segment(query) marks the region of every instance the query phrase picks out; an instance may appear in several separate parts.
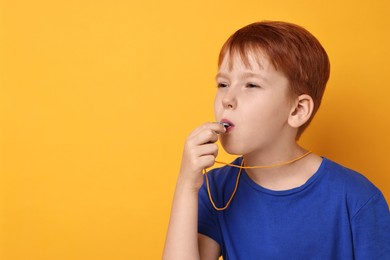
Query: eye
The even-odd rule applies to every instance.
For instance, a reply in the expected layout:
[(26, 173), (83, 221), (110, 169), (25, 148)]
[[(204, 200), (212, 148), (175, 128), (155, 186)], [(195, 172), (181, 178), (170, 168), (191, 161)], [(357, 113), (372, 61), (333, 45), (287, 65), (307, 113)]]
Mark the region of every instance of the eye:
[(260, 86), (258, 84), (254, 83), (247, 83), (246, 86), (248, 88), (260, 88)]
[(217, 88), (223, 88), (228, 87), (228, 84), (224, 83), (220, 82), (222, 83), (217, 83)]

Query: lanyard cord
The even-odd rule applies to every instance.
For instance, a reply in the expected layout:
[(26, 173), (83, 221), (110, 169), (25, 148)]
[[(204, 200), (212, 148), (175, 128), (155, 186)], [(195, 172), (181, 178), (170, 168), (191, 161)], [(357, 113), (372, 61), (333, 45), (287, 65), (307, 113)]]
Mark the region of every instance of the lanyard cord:
[(242, 171), (242, 169), (257, 169), (270, 168), (282, 166), (290, 164), (299, 160), (305, 157), (311, 153), (311, 151), (309, 151), (304, 154), (296, 158), (289, 161), (284, 162), (276, 164), (260, 166), (244, 166), (244, 159), (242, 159), (241, 166), (228, 163), (221, 162), (219, 161), (215, 161), (215, 163), (222, 164), (240, 169), (237, 176), (235, 186), (231, 196), (225, 206), (220, 208), (216, 206), (212, 198), (211, 194), (209, 181), (208, 177), (208, 173), (206, 169), (203, 170), (206, 178), (206, 184), (209, 198), (211, 203), (215, 210), (220, 211), (224, 210), (228, 207), (234, 196), (236, 192), (238, 187), (239, 181)]
[[(205, 168), (204, 171), (204, 173), (206, 177), (206, 183), (208, 194), (210, 201), (213, 206), (215, 210), (220, 211), (224, 210), (228, 207), (234, 196), (237, 190), (238, 185), (241, 174), (244, 161), (242, 159), (241, 166), (234, 165), (234, 167), (236, 167), (240, 168), (240, 169), (237, 176), (236, 181), (235, 187), (233, 192), (230, 198), (225, 206), (221, 208), (217, 207), (214, 202), (211, 195), (210, 187), (208, 177), (208, 173)], [(228, 165), (230, 164), (225, 164)]]

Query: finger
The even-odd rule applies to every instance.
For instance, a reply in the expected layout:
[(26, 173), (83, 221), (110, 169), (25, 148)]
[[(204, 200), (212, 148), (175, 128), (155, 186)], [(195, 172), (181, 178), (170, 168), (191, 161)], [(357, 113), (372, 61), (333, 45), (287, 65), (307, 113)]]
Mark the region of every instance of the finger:
[(218, 136), (216, 132), (210, 129), (205, 129), (196, 136), (194, 137), (194, 141), (196, 145), (200, 145), (209, 143), (213, 143), (217, 141), (218, 140)]
[(193, 131), (189, 136), (189, 137), (193, 137), (197, 135), (201, 132), (205, 130), (206, 129), (210, 129), (217, 133), (223, 133), (226, 131), (225, 127), (223, 127), (220, 123), (216, 122), (212, 122), (210, 123), (206, 123), (200, 126)]
[(224, 133), (226, 132), (226, 128), (219, 122), (211, 122), (213, 123), (209, 123), (209, 127), (218, 134)]
[(205, 123), (196, 128), (194, 130), (189, 136), (190, 137), (194, 137), (198, 135), (198, 134), (206, 129), (207, 129), (207, 125), (210, 123)]
[(210, 144), (206, 144), (199, 146), (196, 153), (197, 153), (199, 157), (202, 156), (208, 155), (212, 155), (216, 158), (218, 154), (218, 145), (214, 143), (208, 143)]
[(200, 165), (204, 166), (203, 167), (203, 169), (211, 167), (215, 164), (215, 157), (212, 155), (207, 155), (203, 156), (199, 158), (200, 162)]

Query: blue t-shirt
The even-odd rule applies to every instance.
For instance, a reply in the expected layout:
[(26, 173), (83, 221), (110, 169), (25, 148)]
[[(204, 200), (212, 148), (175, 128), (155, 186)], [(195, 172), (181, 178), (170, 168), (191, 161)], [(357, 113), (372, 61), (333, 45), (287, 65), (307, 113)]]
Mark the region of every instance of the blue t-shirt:
[[(237, 192), (229, 207), (223, 211), (216, 211), (210, 203), (205, 183), (199, 192), (199, 203), (198, 232), (215, 240), (220, 246), (223, 257), (230, 260), (273, 259), (281, 260), (286, 259), (306, 260), (304, 259), (335, 260), (362, 259), (366, 260), (377, 259), (390, 259), (390, 217), (389, 208), (381, 192), (368, 180), (362, 175), (324, 158), (317, 172), (303, 186), (283, 191), (273, 191), (260, 186), (251, 179), (243, 169)], [(237, 175), (239, 169), (227, 166), (208, 172), (212, 197), (217, 207), (225, 206), (234, 189)], [(233, 163), (240, 166), (242, 158), (238, 158)]]

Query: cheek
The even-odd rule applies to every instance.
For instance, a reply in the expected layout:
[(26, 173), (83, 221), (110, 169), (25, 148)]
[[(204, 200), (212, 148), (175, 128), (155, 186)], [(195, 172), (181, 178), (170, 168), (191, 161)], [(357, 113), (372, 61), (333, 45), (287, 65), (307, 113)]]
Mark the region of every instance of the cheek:
[(216, 119), (220, 119), (219, 118), (221, 115), (222, 107), (221, 102), (217, 94), (214, 99), (214, 114)]
[(243, 134), (247, 136), (254, 137), (258, 135), (268, 135), (276, 129), (276, 125), (282, 120), (280, 108), (271, 100), (262, 102), (258, 102), (248, 103), (243, 110), (243, 115), (242, 119), (245, 126), (243, 130)]
[(267, 111), (269, 111), (269, 107), (266, 106), (265, 102), (260, 99), (256, 99), (252, 100), (246, 100), (245, 104), (242, 105), (240, 109), (241, 111), (242, 119), (246, 121), (247, 124), (259, 124), (263, 123), (267, 116)]

